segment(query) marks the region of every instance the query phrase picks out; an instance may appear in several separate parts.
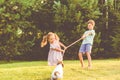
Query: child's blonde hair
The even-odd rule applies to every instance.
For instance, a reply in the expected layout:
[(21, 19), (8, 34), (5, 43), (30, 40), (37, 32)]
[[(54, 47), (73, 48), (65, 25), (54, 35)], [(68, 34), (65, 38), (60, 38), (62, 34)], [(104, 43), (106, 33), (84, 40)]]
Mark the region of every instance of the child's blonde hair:
[(93, 25), (94, 28), (95, 25), (95, 21), (91, 19), (87, 22)]
[(43, 36), (42, 42), (41, 43), (41, 47), (44, 47), (47, 43), (49, 39), (50, 36), (53, 35), (55, 36), (55, 39), (59, 41), (59, 38), (57, 34), (52, 32), (49, 32), (47, 35)]

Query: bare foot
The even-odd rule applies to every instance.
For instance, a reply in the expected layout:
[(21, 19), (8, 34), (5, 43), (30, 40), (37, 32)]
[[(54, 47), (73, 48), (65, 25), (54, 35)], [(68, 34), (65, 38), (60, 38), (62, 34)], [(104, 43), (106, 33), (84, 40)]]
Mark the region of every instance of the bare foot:
[(88, 69), (92, 69), (92, 66), (90, 65), (88, 65)]
[(82, 67), (81, 65), (82, 69), (86, 68), (82, 65)]

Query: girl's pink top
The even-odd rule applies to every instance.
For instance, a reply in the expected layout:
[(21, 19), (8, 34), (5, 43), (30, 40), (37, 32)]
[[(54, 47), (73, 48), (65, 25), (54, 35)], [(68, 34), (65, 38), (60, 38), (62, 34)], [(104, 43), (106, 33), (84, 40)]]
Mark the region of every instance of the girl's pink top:
[(57, 48), (61, 49), (60, 44), (59, 46), (59, 42), (60, 41), (56, 40), (51, 44), (50, 43), (50, 48), (48, 56), (48, 65), (52, 66), (57, 65), (58, 61), (62, 61), (63, 59), (63, 54), (61, 52), (51, 49), (53, 48)]

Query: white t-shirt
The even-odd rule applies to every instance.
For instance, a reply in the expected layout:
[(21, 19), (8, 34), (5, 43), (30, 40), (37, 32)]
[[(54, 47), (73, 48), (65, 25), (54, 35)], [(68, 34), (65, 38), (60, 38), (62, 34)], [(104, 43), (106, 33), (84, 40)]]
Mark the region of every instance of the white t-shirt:
[(95, 35), (95, 30), (88, 30), (86, 31), (85, 31), (84, 35), (89, 34), (87, 33), (92, 33), (90, 35), (86, 36), (83, 40), (82, 44), (86, 44), (90, 43), (92, 45), (93, 44), (93, 40)]

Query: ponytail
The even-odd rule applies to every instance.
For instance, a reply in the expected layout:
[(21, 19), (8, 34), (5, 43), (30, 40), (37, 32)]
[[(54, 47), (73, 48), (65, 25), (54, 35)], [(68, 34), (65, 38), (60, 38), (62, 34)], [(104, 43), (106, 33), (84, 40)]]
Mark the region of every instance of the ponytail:
[(60, 40), (57, 34), (55, 33), (54, 32), (55, 38), (55, 39), (59, 41)]
[(47, 43), (47, 35), (43, 36), (43, 39), (41, 43), (41, 47), (44, 47)]

